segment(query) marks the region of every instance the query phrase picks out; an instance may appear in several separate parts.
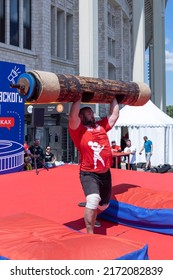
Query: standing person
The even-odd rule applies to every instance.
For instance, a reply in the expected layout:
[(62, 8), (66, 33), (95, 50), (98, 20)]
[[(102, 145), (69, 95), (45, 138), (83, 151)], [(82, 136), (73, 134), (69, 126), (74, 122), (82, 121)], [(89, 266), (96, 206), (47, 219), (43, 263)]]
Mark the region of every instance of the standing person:
[(48, 146), (46, 147), (46, 151), (44, 155), (44, 162), (47, 167), (54, 167), (55, 165), (56, 159), (55, 155), (51, 152), (51, 148), (52, 147)]
[(110, 115), (102, 119), (103, 120), (96, 121), (94, 117), (94, 113), (90, 107), (85, 107), (80, 109), (81, 99), (72, 104), (69, 116), (69, 132), (72, 139), (75, 145), (79, 151), (81, 156), (80, 167), (80, 179), (83, 190), (86, 197), (86, 204), (84, 213), (84, 217), (87, 233), (92, 234), (94, 233), (94, 227), (96, 220), (97, 212), (99, 208), (102, 211), (106, 209), (109, 205), (110, 198), (112, 185), (111, 178), (110, 168), (112, 164), (112, 155), (110, 143), (108, 138), (107, 133), (114, 125), (119, 116), (119, 106), (115, 98), (110, 105)]
[[(39, 139), (35, 139), (34, 143), (29, 149), (30, 151), (33, 156), (32, 161), (33, 159), (32, 164), (32, 165), (35, 169), (36, 167), (38, 168), (42, 168), (43, 166), (43, 150), (40, 145), (40, 141)], [(36, 164), (37, 166), (34, 165)]]
[(121, 152), (121, 147), (118, 145), (117, 145), (115, 140), (114, 139), (111, 143), (112, 152)]
[(148, 137), (146, 136), (143, 137), (144, 141), (144, 144), (139, 153), (141, 155), (143, 150), (145, 150), (146, 166), (144, 170), (146, 170), (144, 171), (150, 170), (151, 166), (151, 158), (153, 151), (153, 144), (151, 140), (148, 140)]
[[(122, 151), (120, 146), (116, 144), (116, 142), (114, 139), (112, 142), (111, 140), (111, 145), (112, 153), (117, 152), (121, 152)], [(118, 157), (118, 168), (121, 169), (121, 157)], [(113, 158), (113, 162), (112, 167), (114, 167), (115, 169), (116, 165), (116, 160), (114, 156)]]
[[(129, 139), (127, 139), (126, 142), (126, 146), (124, 150), (125, 153), (129, 154), (130, 158), (130, 169), (133, 170), (137, 170), (136, 161), (136, 147), (131, 144), (131, 140)], [(127, 156), (125, 160), (126, 164), (126, 169), (128, 169), (128, 160)]]
[(28, 146), (27, 143), (24, 143), (24, 170), (32, 170), (32, 156), (33, 156), (30, 151)]

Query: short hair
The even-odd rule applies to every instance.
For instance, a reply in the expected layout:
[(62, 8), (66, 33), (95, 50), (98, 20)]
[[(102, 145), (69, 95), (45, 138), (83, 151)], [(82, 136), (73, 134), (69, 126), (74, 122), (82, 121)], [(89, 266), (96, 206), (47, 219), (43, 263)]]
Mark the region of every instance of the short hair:
[(81, 108), (79, 112), (79, 116), (82, 115), (85, 110), (92, 110), (91, 107), (84, 106), (86, 107)]
[(125, 142), (131, 141), (130, 142), (132, 141), (130, 139), (126, 139)]

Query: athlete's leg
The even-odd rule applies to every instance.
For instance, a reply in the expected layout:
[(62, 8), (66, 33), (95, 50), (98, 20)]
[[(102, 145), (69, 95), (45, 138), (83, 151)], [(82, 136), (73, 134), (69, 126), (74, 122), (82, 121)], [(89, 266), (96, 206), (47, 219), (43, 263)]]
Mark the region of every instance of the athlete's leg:
[(94, 233), (94, 226), (96, 221), (97, 213), (97, 209), (99, 205), (99, 203), (101, 199), (99, 195), (95, 193), (93, 194), (91, 194), (86, 197), (86, 205), (84, 213), (84, 218), (87, 231), (87, 233), (92, 234)]

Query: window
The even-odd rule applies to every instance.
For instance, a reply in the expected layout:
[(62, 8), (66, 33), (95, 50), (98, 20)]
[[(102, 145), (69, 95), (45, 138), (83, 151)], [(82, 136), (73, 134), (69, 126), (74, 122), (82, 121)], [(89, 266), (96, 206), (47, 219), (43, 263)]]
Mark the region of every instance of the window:
[(0, 42), (3, 42), (4, 44), (5, 40), (5, 0), (0, 0)]
[(67, 53), (67, 59), (72, 60), (73, 58), (73, 16), (71, 15), (67, 15), (66, 22), (67, 22), (66, 33), (66, 37)]
[(112, 80), (116, 80), (116, 70), (115, 66), (111, 63), (108, 63), (108, 78)]
[(57, 56), (61, 58), (64, 58), (64, 52), (65, 44), (64, 39), (65, 41), (64, 26), (64, 11), (58, 10), (57, 13)]
[(112, 28), (115, 29), (115, 17), (116, 16), (112, 15)]
[(115, 40), (108, 37), (108, 55), (115, 58)]
[(114, 29), (115, 27), (115, 17), (112, 13), (108, 11), (107, 15), (108, 25), (109, 27)]
[(108, 38), (108, 55), (111, 56), (111, 38)]
[(17, 46), (22, 48), (31, 49), (31, 1), (33, 0), (0, 0), (0, 42), (13, 45), (13, 46)]
[(108, 14), (108, 25), (111, 26), (111, 15), (109, 11)]
[(31, 49), (31, 0), (23, 0), (23, 48), (30, 49)]
[(55, 37), (56, 33), (56, 28), (55, 24), (56, 20), (56, 14), (55, 16), (56, 11), (55, 7), (51, 6), (51, 55), (56, 56), (56, 35)]
[(10, 44), (12, 45), (19, 46), (19, 0), (12, 0), (14, 1), (10, 1)]
[(65, 11), (58, 8), (54, 6), (51, 6), (51, 53), (52, 55), (60, 58), (69, 60), (73, 60), (73, 15), (68, 13)]
[(112, 57), (116, 58), (115, 57), (115, 40), (112, 39)]

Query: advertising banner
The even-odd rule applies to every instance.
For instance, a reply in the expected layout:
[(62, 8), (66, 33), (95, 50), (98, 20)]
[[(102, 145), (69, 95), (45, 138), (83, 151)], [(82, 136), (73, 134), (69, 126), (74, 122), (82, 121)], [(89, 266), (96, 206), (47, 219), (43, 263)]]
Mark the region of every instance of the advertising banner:
[(18, 76), (25, 71), (25, 65), (15, 63), (1, 62), (0, 60), (0, 175), (2, 174), (14, 172), (19, 171), (22, 169), (24, 161), (24, 153), (23, 149), (24, 139), (24, 104), (23, 100), (18, 92), (16, 88), (11, 88), (10, 85), (17, 83)]

